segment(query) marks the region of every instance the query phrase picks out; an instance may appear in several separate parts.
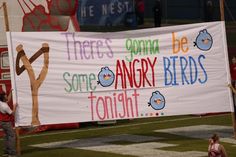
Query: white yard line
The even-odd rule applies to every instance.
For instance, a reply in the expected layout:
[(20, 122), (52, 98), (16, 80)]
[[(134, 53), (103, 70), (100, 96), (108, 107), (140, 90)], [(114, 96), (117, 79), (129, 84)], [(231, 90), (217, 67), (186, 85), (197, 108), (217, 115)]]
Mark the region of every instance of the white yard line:
[[(188, 156), (195, 157), (203, 157), (207, 155), (207, 153), (206, 152), (198, 151), (183, 151), (185, 152), (172, 151), (162, 150), (162, 148), (169, 147), (174, 147), (179, 145), (177, 144), (171, 144), (160, 142), (156, 142), (161, 138), (150, 136), (133, 135), (129, 134), (125, 134), (121, 135), (109, 136), (104, 137), (92, 138), (85, 139), (71, 140), (58, 142), (44, 143), (35, 145), (31, 145), (31, 146), (41, 148), (67, 148), (80, 149), (92, 151), (105, 152), (119, 154), (136, 156), (137, 157), (157, 157), (155, 156), (162, 157), (190, 157)], [(116, 141), (125, 141), (132, 142), (132, 144), (123, 145), (117, 144), (111, 144)]]
[[(157, 157), (155, 156), (162, 157), (203, 157), (207, 156), (207, 152), (194, 150), (181, 152), (172, 150), (173, 151), (165, 150), (161, 148), (178, 146), (178, 144), (172, 144), (163, 142), (165, 141), (160, 142), (159, 137), (153, 136), (146, 136), (127, 134), (116, 135), (101, 137), (81, 139), (61, 141), (57, 142), (43, 143), (30, 146), (34, 147), (43, 148), (52, 148), (50, 149), (59, 148), (67, 148), (80, 149), (92, 151), (105, 152), (119, 154), (136, 156), (137, 157)], [(154, 132), (159, 132), (172, 134), (194, 138), (203, 139), (207, 140), (212, 134), (212, 132), (216, 132), (220, 133), (221, 137), (228, 137), (226, 138), (221, 138), (223, 142), (230, 143), (234, 147), (236, 143), (234, 139), (229, 137), (233, 132), (232, 127), (228, 126), (210, 125), (192, 125), (194, 126), (189, 126), (173, 128), (166, 129), (154, 130)], [(123, 145), (119, 144), (111, 144), (117, 141), (125, 141), (132, 142), (132, 144)], [(206, 147), (207, 149), (207, 142)]]

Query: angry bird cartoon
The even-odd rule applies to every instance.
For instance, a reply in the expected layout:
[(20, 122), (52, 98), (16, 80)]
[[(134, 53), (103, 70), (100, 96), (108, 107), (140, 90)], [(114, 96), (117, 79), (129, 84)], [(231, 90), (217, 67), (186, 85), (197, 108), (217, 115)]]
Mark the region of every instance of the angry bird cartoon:
[(115, 77), (113, 72), (107, 67), (102, 67), (100, 72), (98, 74), (98, 84), (101, 84), (101, 86), (106, 87), (111, 86), (113, 84), (114, 80)]
[(202, 30), (201, 30), (196, 38), (196, 41), (194, 42), (194, 46), (198, 46), (196, 47), (200, 49), (200, 50), (207, 51), (212, 47), (213, 41), (212, 36), (208, 33), (206, 29)]
[(147, 106), (151, 106), (154, 110), (160, 110), (164, 108), (165, 106), (165, 99), (163, 95), (158, 91), (154, 91), (156, 92), (153, 92), (151, 97), (150, 98), (150, 102), (148, 102), (149, 105)]

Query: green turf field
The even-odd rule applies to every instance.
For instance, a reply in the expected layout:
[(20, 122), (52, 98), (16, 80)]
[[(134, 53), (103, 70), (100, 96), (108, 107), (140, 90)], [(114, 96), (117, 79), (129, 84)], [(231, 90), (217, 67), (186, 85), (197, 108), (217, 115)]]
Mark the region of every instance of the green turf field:
[[(21, 149), (22, 157), (79, 157), (115, 157), (146, 156), (141, 154), (147, 153), (147, 156), (151, 156), (159, 153), (161, 154), (156, 156), (165, 156), (167, 157), (175, 155), (185, 157), (181, 153), (193, 151), (200, 152), (200, 156), (207, 156), (206, 152), (208, 144), (208, 137), (207, 132), (211, 134), (220, 131), (221, 138), (225, 142), (222, 142), (226, 149), (229, 157), (236, 157), (236, 141), (233, 137), (232, 119), (231, 114), (221, 114), (223, 115), (205, 116), (181, 116), (165, 117), (141, 119), (125, 120), (119, 120), (116, 124), (108, 125), (99, 125), (96, 123), (82, 123), (80, 128), (76, 129), (53, 131), (49, 131), (38, 134), (21, 136)], [(178, 131), (175, 134), (168, 132), (168, 129), (180, 128), (184, 127), (193, 126), (197, 127), (200, 126), (217, 126), (231, 128), (227, 130), (223, 128), (216, 131), (214, 130), (205, 129), (204, 127), (200, 128), (196, 131), (187, 128), (185, 131)], [(37, 147), (34, 145), (63, 141), (67, 141), (72, 139), (73, 141), (61, 146), (42, 148), (44, 147)], [(141, 140), (141, 137), (153, 137), (147, 140), (133, 142), (134, 139)], [(104, 139), (108, 140), (113, 138), (116, 140), (108, 142), (100, 142)], [(189, 137), (185, 134), (194, 134), (196, 137)], [(152, 146), (158, 146), (160, 144), (163, 146), (156, 148), (149, 148)], [(135, 136), (131, 141), (127, 140), (129, 136), (131, 137)], [(2, 148), (3, 141), (1, 139), (0, 146)], [(90, 143), (93, 147), (86, 145), (86, 143)], [(80, 141), (80, 144), (73, 142), (75, 141)], [(132, 149), (137, 152), (131, 152), (130, 149)], [(228, 143), (226, 139), (230, 140), (232, 141)], [(119, 136), (118, 140), (114, 135)], [(203, 135), (207, 135), (203, 139)], [(2, 155), (2, 149), (0, 153)], [(150, 152), (152, 155), (148, 155)], [(196, 157), (198, 156), (196, 152)], [(191, 156), (195, 156), (190, 154)]]

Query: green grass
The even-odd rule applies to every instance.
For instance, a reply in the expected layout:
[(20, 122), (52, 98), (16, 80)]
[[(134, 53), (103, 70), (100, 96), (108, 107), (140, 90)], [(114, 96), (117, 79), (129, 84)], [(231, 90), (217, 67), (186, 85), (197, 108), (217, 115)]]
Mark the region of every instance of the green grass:
[[(73, 156), (92, 157), (94, 156), (99, 157), (124, 157), (124, 155), (115, 154), (111, 153), (97, 152), (85, 150), (65, 148), (51, 149), (45, 149), (32, 147), (29, 145), (44, 143), (49, 142), (53, 142), (65, 140), (71, 140), (87, 138), (102, 137), (113, 135), (128, 134), (143, 135), (148, 136), (163, 137), (156, 142), (161, 142), (173, 144), (178, 144), (178, 146), (170, 147), (163, 148), (163, 150), (184, 151), (189, 151), (193, 150), (198, 151), (207, 151), (208, 142), (207, 140), (184, 137), (166, 133), (154, 132), (154, 130), (187, 126), (196, 125), (215, 125), (232, 126), (232, 119), (231, 114), (223, 114), (225, 115), (207, 116), (202, 117), (198, 116), (174, 116), (170, 117), (150, 118), (143, 119), (123, 120), (119, 120), (116, 124), (112, 125), (99, 126), (93, 123), (89, 125), (89, 123), (81, 125), (81, 128), (77, 129), (64, 130), (54, 131), (49, 131), (30, 136), (27, 135), (21, 136), (21, 149), (22, 157), (51, 157), (55, 156), (60, 157), (75, 157)], [(228, 153), (229, 157), (233, 157), (236, 156), (236, 151), (235, 147), (227, 143), (223, 143)], [(112, 144), (124, 144), (122, 145), (130, 144), (130, 142), (122, 141), (117, 141)], [(3, 141), (1, 139), (0, 144), (1, 149), (2, 147)], [(132, 157), (127, 155), (126, 155), (126, 157)], [(2, 155), (2, 149), (0, 153)]]

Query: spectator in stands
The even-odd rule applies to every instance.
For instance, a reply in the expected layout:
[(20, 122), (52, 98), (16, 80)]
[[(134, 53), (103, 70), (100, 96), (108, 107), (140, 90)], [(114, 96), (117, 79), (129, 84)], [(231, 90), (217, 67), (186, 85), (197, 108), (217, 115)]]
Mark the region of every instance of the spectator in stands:
[(213, 134), (213, 135), (209, 140), (208, 153), (208, 157), (227, 157), (227, 155), (225, 149), (223, 145), (219, 143), (219, 136), (217, 134)]
[(154, 26), (156, 27), (160, 27), (161, 25), (162, 10), (161, 9), (161, 0), (156, 0), (155, 4), (153, 8), (154, 22)]
[(144, 4), (144, 0), (136, 0), (135, 3), (135, 11), (138, 25), (143, 25), (144, 23), (144, 7), (145, 9)]
[(214, 9), (214, 4), (212, 0), (205, 0), (204, 9), (205, 22), (208, 22), (213, 21)]
[(236, 57), (233, 57), (232, 59), (232, 63), (230, 65), (230, 70), (231, 76), (232, 84), (235, 88), (236, 76)]
[(229, 85), (229, 86), (233, 92), (233, 100), (235, 112), (234, 111), (236, 117), (236, 107), (235, 98), (236, 92), (235, 88), (236, 84), (236, 57), (234, 57), (233, 56), (232, 61), (230, 65), (230, 69), (231, 79), (231, 85)]
[(16, 157), (16, 142), (15, 131), (13, 130), (12, 117), (14, 115), (16, 108), (17, 105), (13, 105), (13, 109), (10, 108), (8, 104), (8, 103), (11, 99), (12, 94), (12, 90), (8, 96), (7, 95), (5, 92), (0, 93), (0, 123), (3, 130), (5, 134), (4, 139), (4, 145), (3, 147), (4, 151), (4, 155), (2, 156), (11, 157)]

